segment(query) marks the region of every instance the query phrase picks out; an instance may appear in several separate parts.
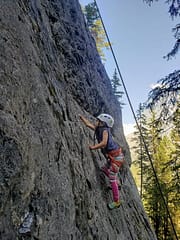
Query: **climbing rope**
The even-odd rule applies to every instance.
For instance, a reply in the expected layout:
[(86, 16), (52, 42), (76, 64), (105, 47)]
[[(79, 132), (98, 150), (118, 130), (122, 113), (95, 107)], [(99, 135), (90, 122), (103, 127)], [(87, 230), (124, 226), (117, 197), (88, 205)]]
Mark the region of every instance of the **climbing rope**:
[(120, 70), (118, 62), (113, 49), (112, 46), (108, 33), (107, 33), (105, 25), (103, 20), (97, 3), (96, 0), (94, 0), (95, 5), (97, 9), (100, 19), (102, 23), (103, 28), (105, 32), (108, 42), (109, 45), (115, 62), (120, 78), (129, 104), (131, 110), (136, 123), (138, 129), (147, 154), (149, 160), (155, 177), (159, 190), (161, 196), (165, 207), (169, 218), (171, 223), (174, 234), (175, 234), (176, 240), (178, 240), (178, 238), (172, 218), (167, 204), (165, 199), (159, 182), (154, 166), (150, 155), (149, 152), (148, 148), (143, 135), (135, 114), (130, 98), (124, 81)]

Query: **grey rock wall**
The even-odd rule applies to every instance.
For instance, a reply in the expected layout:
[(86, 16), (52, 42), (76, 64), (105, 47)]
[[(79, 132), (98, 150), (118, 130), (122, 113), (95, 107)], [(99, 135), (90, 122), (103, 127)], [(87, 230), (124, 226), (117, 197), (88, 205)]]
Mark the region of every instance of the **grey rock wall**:
[[(151, 240), (156, 239), (142, 206), (136, 187), (128, 167), (130, 163), (130, 154), (123, 133), (120, 108), (117, 101), (113, 95), (110, 82), (98, 55), (96, 50), (94, 41), (88, 31), (77, 0), (15, 0), (0, 0), (0, 167), (0, 239), (5, 240), (25, 239), (44, 240), (63, 240), (76, 239), (89, 240), (93, 239), (112, 240)], [(105, 161), (100, 152), (89, 152), (88, 145), (93, 143), (93, 133), (84, 127), (79, 120), (78, 114), (83, 114), (91, 120), (101, 112), (107, 112), (113, 115), (115, 119), (114, 136), (126, 150), (127, 170), (127, 176), (121, 191), (122, 206), (117, 210), (110, 212), (107, 208), (107, 204), (111, 199), (111, 193), (107, 188), (107, 180), (101, 176), (99, 169)]]

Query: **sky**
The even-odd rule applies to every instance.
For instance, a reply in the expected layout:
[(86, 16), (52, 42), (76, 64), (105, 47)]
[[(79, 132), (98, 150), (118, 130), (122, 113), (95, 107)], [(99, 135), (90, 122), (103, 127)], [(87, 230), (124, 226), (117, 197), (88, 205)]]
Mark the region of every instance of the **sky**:
[[(107, 31), (115, 54), (117, 59), (120, 70), (135, 113), (137, 112), (140, 103), (144, 103), (147, 99), (152, 86), (159, 80), (163, 78), (175, 70), (180, 69), (180, 54), (168, 61), (163, 58), (172, 48), (175, 42), (175, 38), (173, 37), (172, 28), (177, 24), (179, 19), (172, 20), (168, 13), (168, 4), (161, 0), (157, 2), (156, 1), (150, 6), (141, 0), (96, 0), (99, 8)], [(134, 118), (129, 106), (126, 96), (124, 96), (123, 101), (126, 105), (122, 108), (123, 123), (127, 130), (130, 129), (135, 122)], [(105, 69), (111, 79), (116, 66), (110, 50), (105, 52), (106, 56)], [(91, 0), (78, 0), (83, 6), (93, 1)]]

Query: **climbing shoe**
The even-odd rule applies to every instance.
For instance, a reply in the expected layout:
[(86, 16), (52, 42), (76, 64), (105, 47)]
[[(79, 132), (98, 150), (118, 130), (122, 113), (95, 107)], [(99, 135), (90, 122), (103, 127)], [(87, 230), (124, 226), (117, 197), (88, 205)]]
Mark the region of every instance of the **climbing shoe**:
[(111, 210), (115, 209), (120, 207), (121, 204), (120, 201), (116, 201), (118, 202), (113, 202), (108, 204), (108, 208)]

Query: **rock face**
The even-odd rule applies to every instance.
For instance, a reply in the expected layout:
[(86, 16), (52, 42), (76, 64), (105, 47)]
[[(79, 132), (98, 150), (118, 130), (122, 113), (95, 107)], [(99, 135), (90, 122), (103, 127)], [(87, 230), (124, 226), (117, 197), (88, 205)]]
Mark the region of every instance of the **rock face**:
[(120, 109), (117, 101), (113, 95), (110, 82), (98, 55), (92, 38), (87, 29), (78, 0), (15, 0), (0, 0), (0, 167), (0, 239), (5, 240), (25, 239), (44, 240), (66, 240), (71, 239), (96, 240), (129, 240), (151, 240), (156, 239), (144, 211), (129, 169), (121, 191), (122, 206), (118, 209), (110, 212), (107, 208), (107, 204), (111, 199), (111, 193), (107, 188), (107, 180), (101, 176), (99, 169), (105, 161), (100, 152), (89, 151), (88, 147), (93, 141), (93, 133), (84, 127), (79, 120), (78, 114), (82, 114), (90, 119), (102, 112), (107, 112), (113, 115), (115, 119), (114, 136), (126, 150), (126, 160), (130, 165), (130, 158), (127, 145), (123, 134)]

